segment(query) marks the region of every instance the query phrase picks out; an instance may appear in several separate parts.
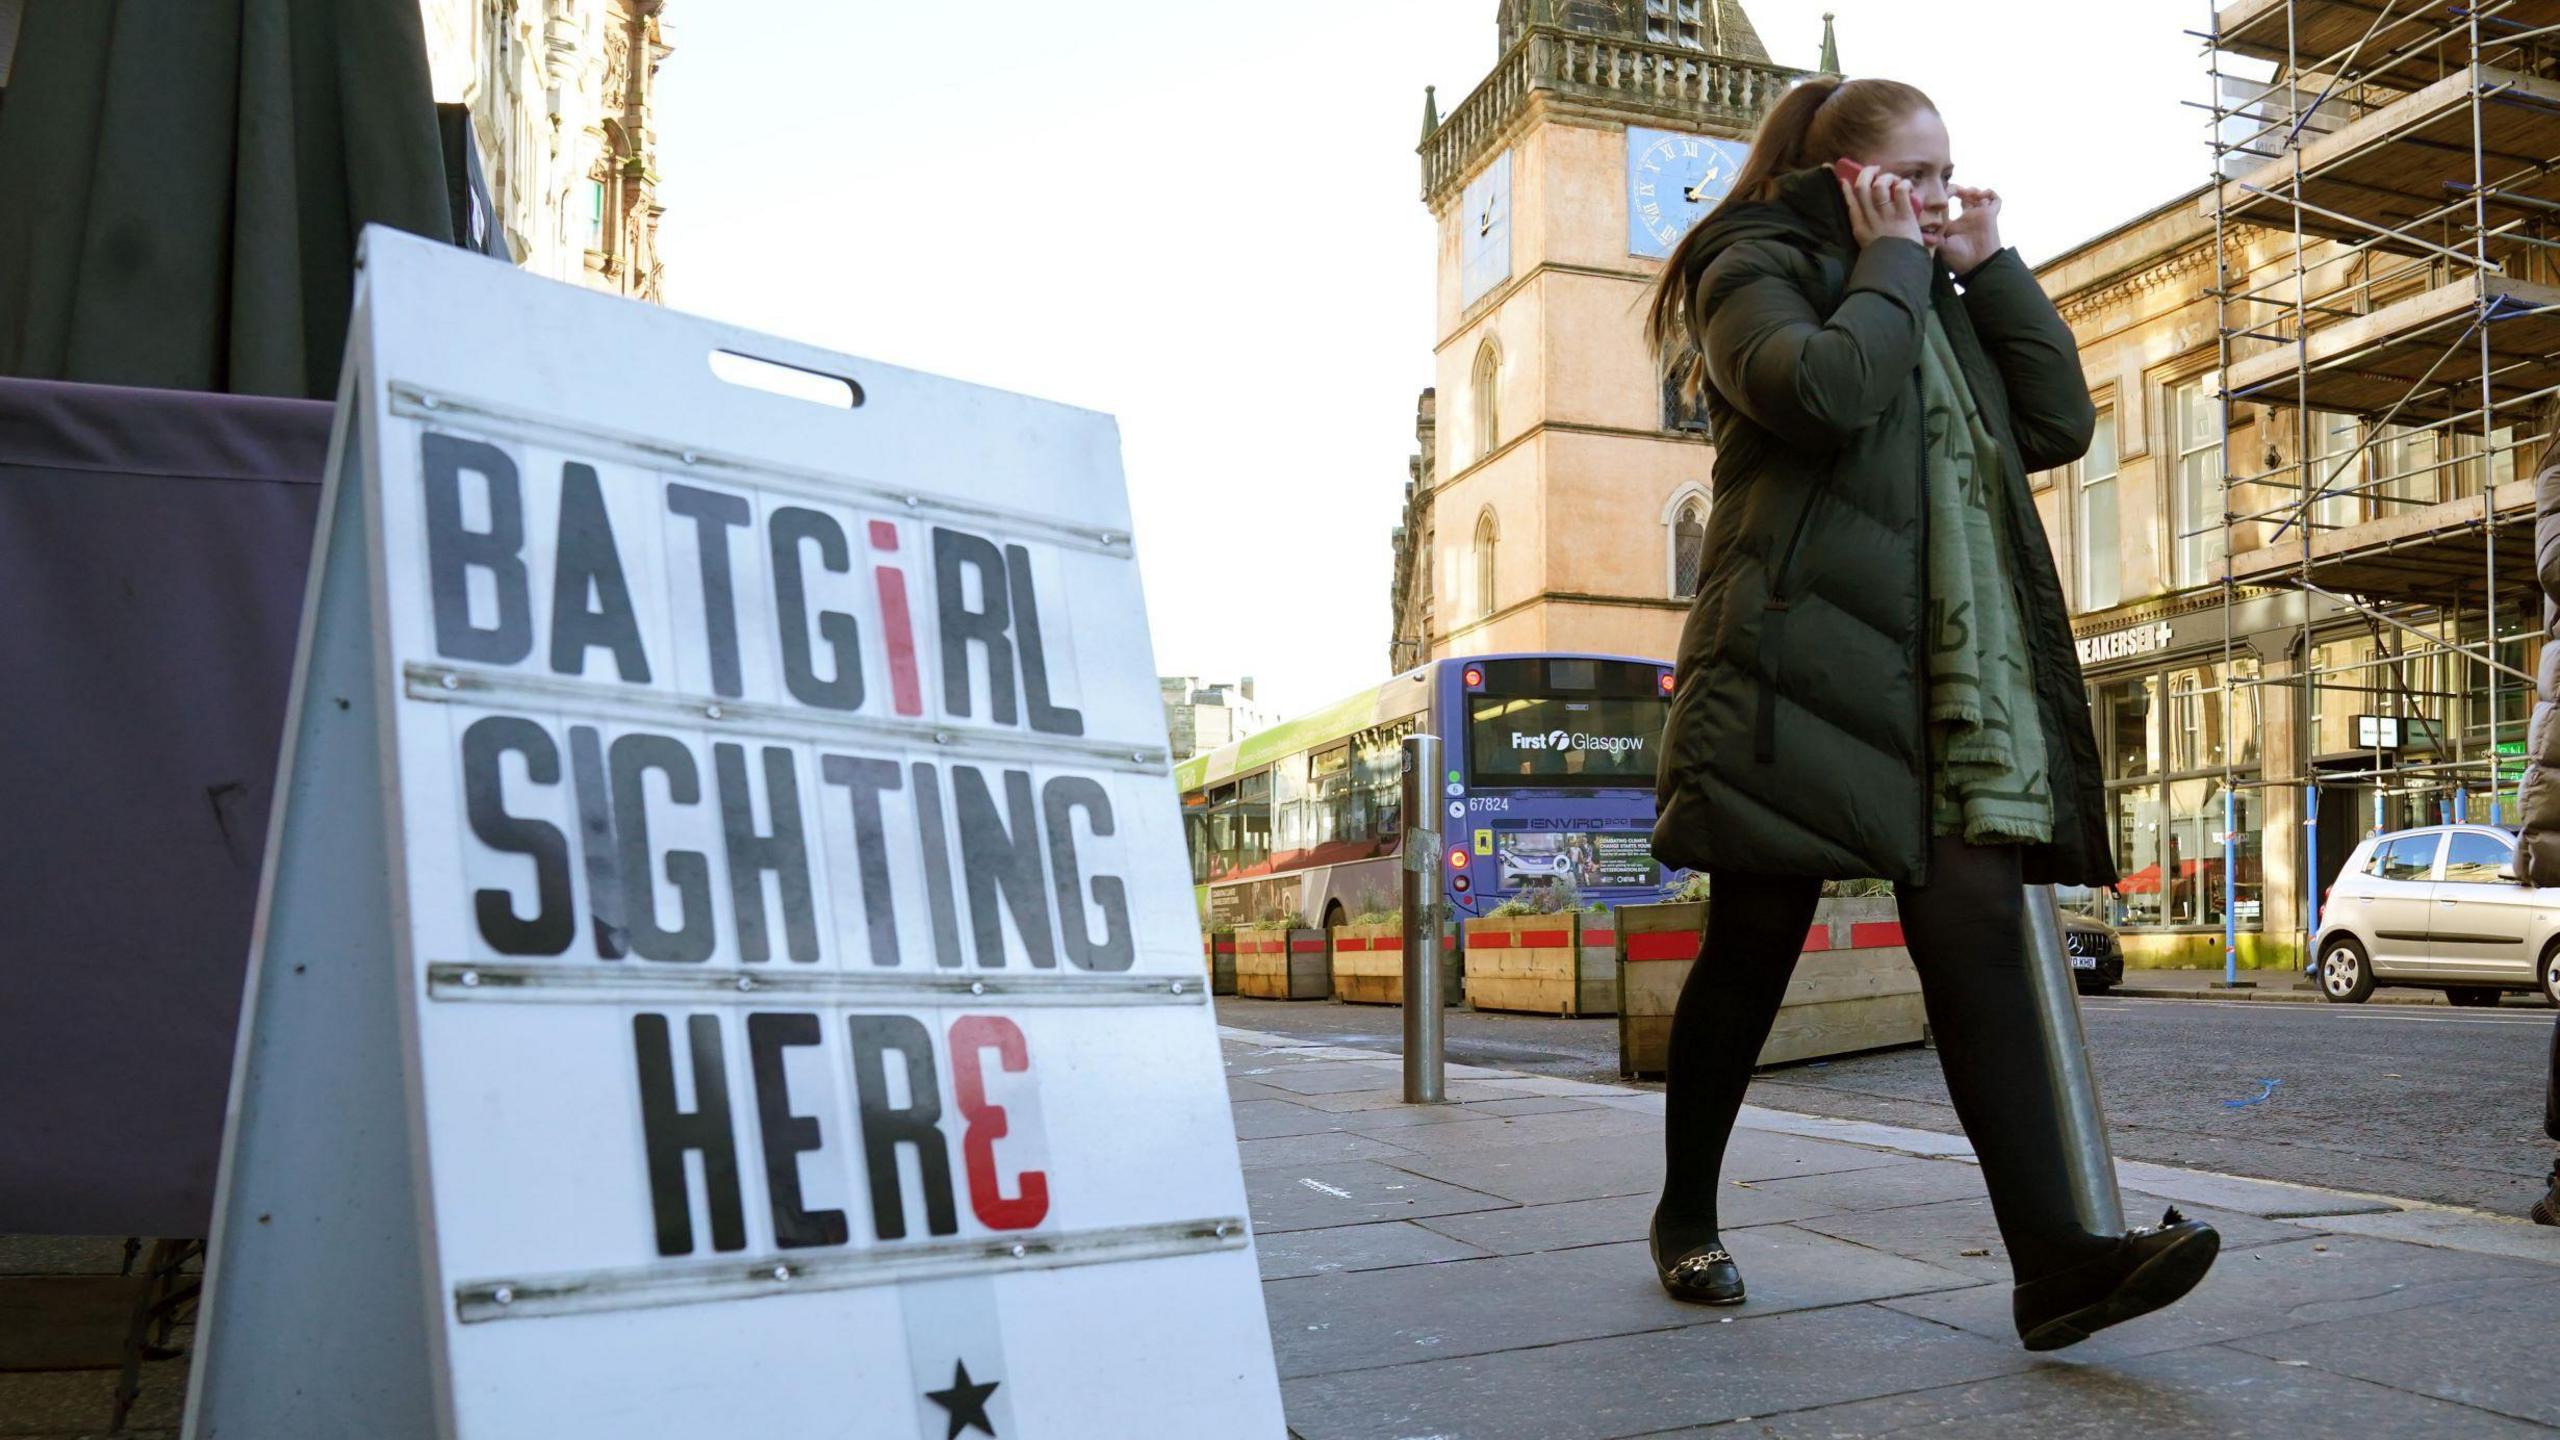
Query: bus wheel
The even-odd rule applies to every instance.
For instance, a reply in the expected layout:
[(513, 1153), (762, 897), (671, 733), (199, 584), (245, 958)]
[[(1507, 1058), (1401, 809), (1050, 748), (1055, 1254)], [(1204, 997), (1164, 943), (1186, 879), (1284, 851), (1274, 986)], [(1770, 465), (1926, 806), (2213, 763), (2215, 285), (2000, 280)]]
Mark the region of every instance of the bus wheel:
[(1339, 900), (1328, 902), (1322, 921), (1322, 928), (1329, 930), (1342, 927), (1347, 923), (1347, 912)]

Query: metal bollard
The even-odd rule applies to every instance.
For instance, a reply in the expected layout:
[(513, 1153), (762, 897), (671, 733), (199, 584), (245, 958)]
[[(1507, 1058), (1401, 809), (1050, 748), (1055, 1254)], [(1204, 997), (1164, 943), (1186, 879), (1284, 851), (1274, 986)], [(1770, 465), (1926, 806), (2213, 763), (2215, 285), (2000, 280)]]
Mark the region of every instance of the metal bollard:
[(2095, 1078), (2089, 1061), (2073, 977), (2053, 888), (2047, 885), (2027, 885), (2022, 915), (2025, 954), (2040, 1036), (2052, 1061), (2057, 1116), (2062, 1130), (2073, 1203), (2081, 1227), (2092, 1235), (2115, 1236), (2125, 1232), (2122, 1204)]
[(1438, 866), (1441, 843), (1438, 794), (1434, 782), (1441, 769), (1442, 743), (1435, 735), (1409, 735), (1401, 746), (1401, 812), (1405, 823), (1401, 876), (1403, 1008), (1403, 1086), (1407, 1104), (1436, 1104), (1445, 1102), (1445, 1075), (1441, 933), (1442, 903)]

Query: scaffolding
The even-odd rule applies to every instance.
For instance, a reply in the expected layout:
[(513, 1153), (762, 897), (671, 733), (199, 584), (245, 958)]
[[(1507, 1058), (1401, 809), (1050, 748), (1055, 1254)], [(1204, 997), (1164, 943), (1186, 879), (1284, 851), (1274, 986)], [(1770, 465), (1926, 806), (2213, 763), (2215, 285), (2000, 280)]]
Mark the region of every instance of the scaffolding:
[[(2218, 517), (2172, 508), (2174, 544), (2207, 547), (2223, 599), (2222, 701), (2229, 716), (2246, 687), (2291, 709), (2297, 774), (2247, 779), (2225, 745), (2221, 855), (2226, 980), (2237, 978), (2238, 793), (2257, 786), (2272, 845), (2274, 811), (2300, 805), (2303, 955), (2319, 933), (2322, 791), (2370, 791), (2370, 826), (2507, 818), (2522, 765), (2523, 713), (2533, 682), (2520, 661), (2533, 626), (2532, 469), (2560, 383), (2560, 0), (2229, 0), (2200, 32), (2211, 80), (2213, 174), (2201, 203), (2214, 228), (2222, 462)], [(2242, 593), (2290, 595), (2290, 634), (2238, 633)], [(2329, 703), (2343, 695), (2358, 707), (2354, 747), (2323, 746)], [(2239, 677), (2243, 644), (2283, 673)]]

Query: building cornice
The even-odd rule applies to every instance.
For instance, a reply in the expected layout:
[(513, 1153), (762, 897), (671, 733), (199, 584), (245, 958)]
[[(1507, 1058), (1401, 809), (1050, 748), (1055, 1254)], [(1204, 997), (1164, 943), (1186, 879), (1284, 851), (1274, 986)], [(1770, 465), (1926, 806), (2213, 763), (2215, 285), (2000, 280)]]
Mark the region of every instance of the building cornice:
[[(2065, 323), (2075, 323), (2167, 285), (2212, 264), (2216, 252), (2210, 236), (2172, 252), (2117, 271), (2054, 297), (2056, 307)], [(2255, 229), (2236, 229), (2225, 236), (2223, 254), (2229, 268), (2235, 271), (2246, 267), (2246, 248), (2256, 237)]]

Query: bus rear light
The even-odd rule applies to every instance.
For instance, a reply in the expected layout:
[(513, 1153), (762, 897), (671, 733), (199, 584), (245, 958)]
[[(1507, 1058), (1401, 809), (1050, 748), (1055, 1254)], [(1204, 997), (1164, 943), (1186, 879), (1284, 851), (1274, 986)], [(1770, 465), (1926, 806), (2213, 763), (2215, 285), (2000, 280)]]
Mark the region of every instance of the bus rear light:
[(1470, 666), (1463, 671), (1463, 682), (1467, 688), (1473, 689), (1481, 688), (1485, 682), (1484, 673), (1481, 668)]
[(1471, 888), (1471, 880), (1466, 876), (1462, 874), (1454, 878), (1452, 884), (1455, 891), (1462, 894), (1467, 893)]
[(1675, 688), (1675, 679), (1673, 673), (1667, 671), (1660, 674), (1658, 678), (1659, 688), (1664, 695), (1671, 695)]
[(1462, 846), (1449, 850), (1448, 861), (1453, 870), (1463, 871), (1469, 866), (1471, 857), (1468, 850)]

